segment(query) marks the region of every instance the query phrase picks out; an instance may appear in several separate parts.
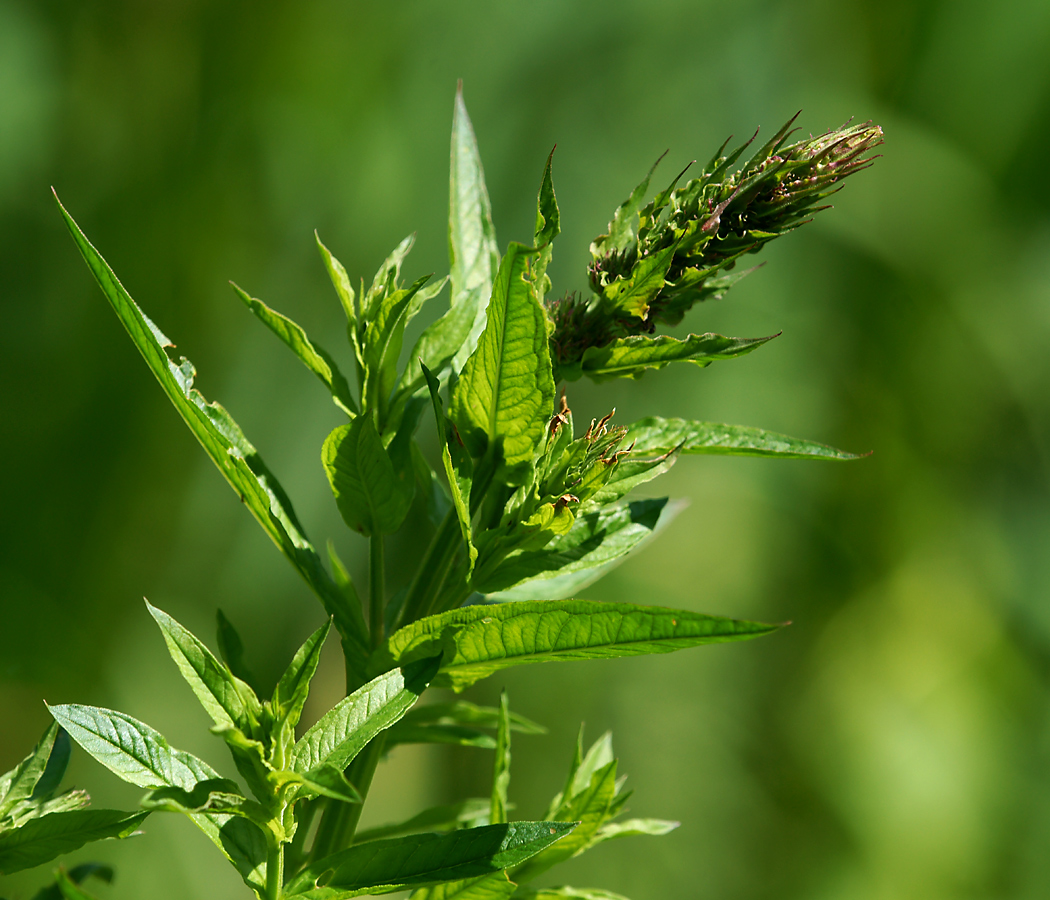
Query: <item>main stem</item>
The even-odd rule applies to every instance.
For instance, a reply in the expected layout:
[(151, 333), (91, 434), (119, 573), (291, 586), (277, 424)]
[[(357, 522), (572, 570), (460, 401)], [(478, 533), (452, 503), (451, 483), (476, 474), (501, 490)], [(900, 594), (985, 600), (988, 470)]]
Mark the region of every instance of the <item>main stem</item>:
[(370, 539), (369, 598), (369, 611), (372, 649), (378, 647), (384, 639), (384, 581), (385, 577), (384, 540), (382, 533), (374, 533)]
[(279, 900), (283, 888), (284, 872), (284, 845), (276, 840), (273, 845), (269, 848), (267, 856), (266, 881), (266, 900)]

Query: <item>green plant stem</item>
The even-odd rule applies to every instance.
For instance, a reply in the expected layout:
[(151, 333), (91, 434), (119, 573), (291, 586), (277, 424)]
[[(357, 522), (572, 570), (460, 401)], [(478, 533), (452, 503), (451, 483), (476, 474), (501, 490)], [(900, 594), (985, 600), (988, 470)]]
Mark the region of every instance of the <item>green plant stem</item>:
[(385, 745), (385, 735), (381, 733), (367, 745), (346, 770), (346, 777), (363, 798), (359, 805), (330, 800), (324, 811), (309, 857), (310, 861), (316, 861), (348, 847), (352, 842), (377, 766)]
[(436, 590), (434, 582), (444, 557), (455, 549), (459, 526), (455, 511), (451, 507), (436, 530), (415, 574), (406, 594), (399, 623), (404, 624), (410, 623), (421, 616), (421, 610), (425, 609)]
[(384, 582), (385, 576), (384, 539), (381, 533), (371, 535), (370, 544), (369, 590), (369, 607), (371, 638), (372, 648), (378, 647), (382, 642), (384, 637)]
[(283, 889), (284, 873), (284, 847), (282, 843), (275, 841), (273, 846), (269, 850), (267, 855), (266, 896), (267, 900), (279, 900)]

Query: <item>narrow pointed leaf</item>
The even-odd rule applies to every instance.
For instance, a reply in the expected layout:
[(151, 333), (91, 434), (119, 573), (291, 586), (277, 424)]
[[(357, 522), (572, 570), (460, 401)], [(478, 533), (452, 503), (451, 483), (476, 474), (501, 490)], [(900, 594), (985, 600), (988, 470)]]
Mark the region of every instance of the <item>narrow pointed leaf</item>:
[(675, 821), (647, 818), (637, 818), (615, 822), (609, 822), (603, 825), (594, 836), (589, 846), (593, 846), (606, 841), (623, 837), (638, 836), (664, 836), (679, 827), (680, 823)]
[(109, 838), (124, 838), (136, 832), (149, 812), (130, 813), (117, 810), (77, 810), (68, 812), (55, 813), (34, 819), (17, 829), (0, 832), (0, 873), (9, 874), (44, 863), (60, 855), (75, 850), (89, 842)]
[[(638, 335), (618, 339), (603, 347), (590, 347), (585, 351), (578, 372), (598, 381), (621, 377), (640, 378), (647, 369), (659, 369), (673, 362), (690, 362), (704, 368), (715, 360), (735, 358), (750, 352), (776, 336), (753, 339), (733, 338), (715, 334), (702, 334), (680, 339), (664, 335), (653, 337)], [(580, 377), (576, 371), (565, 371), (562, 375), (570, 380)]]
[(358, 409), (349, 385), (331, 356), (309, 338), (303, 328), (289, 318), (274, 310), (261, 301), (253, 297), (231, 282), (235, 291), (251, 312), (277, 336), (327, 388), (337, 406), (349, 415), (357, 415)]
[(387, 748), (400, 744), (440, 744), (478, 748), (491, 750), (496, 748), (496, 741), (492, 736), (478, 729), (455, 725), (407, 725), (399, 723), (387, 731), (385, 742)]
[(671, 418), (648, 417), (631, 425), (626, 441), (635, 443), (635, 454), (665, 453), (674, 450), (684, 454), (705, 454), (761, 456), (801, 459), (812, 458), (838, 460), (854, 460), (862, 457), (823, 444), (799, 439), (757, 428)]
[[(605, 484), (588, 500), (581, 507), (580, 513), (584, 514), (607, 507), (617, 502), (635, 488), (654, 479), (669, 470), (676, 463), (678, 456), (677, 448), (654, 455), (655, 451), (647, 450), (643, 451), (635, 447), (629, 456), (622, 459), (617, 463)], [(631, 446), (630, 434), (625, 446)]]
[(314, 863), (287, 885), (285, 896), (316, 900), (332, 900), (369, 893), (382, 893), (436, 882), (481, 876), (518, 864), (569, 833), (574, 826), (570, 823), (532, 822), (517, 822), (456, 831), (446, 835), (423, 834), (357, 845)]
[(519, 890), (514, 896), (523, 900), (630, 900), (625, 896), (601, 889), (585, 888), (576, 888), (565, 886), (561, 886), (534, 890)]
[(667, 498), (634, 501), (623, 506), (585, 513), (577, 517), (569, 531), (555, 538), (539, 550), (518, 552), (507, 557), (488, 578), (474, 582), (476, 589), (500, 600), (559, 599), (595, 581), (662, 530), (685, 506), (683, 501), (669, 502)]
[(373, 737), (399, 720), (416, 701), (431, 680), (437, 665), (435, 659), (422, 661), (402, 669), (395, 669), (377, 677), (338, 703), (299, 739), (291, 754), (290, 768), (309, 777), (313, 770), (326, 765), (343, 770)]
[(627, 279), (620, 279), (604, 287), (603, 292), (613, 309), (622, 314), (644, 319), (648, 313), (650, 303), (664, 286), (666, 274), (674, 258), (676, 245), (671, 245), (662, 250), (638, 260)]
[(505, 900), (514, 894), (517, 886), (509, 880), (505, 872), (501, 871), (476, 878), (444, 883), (421, 889), (412, 894), (409, 900)]
[(554, 150), (552, 149), (545, 166), (537, 199), (537, 212), (534, 235), (534, 246), (540, 249), (531, 266), (531, 278), (535, 286), (537, 297), (542, 301), (550, 287), (550, 281), (546, 273), (552, 258), (553, 241), (560, 233), (560, 214), (553, 186), (552, 175), (552, 165)]
[(497, 824), (507, 822), (507, 796), (510, 779), (511, 751), (511, 736), (509, 704), (506, 691), (502, 691), (500, 698), (499, 715), (497, 730), (497, 740), (495, 753), (491, 803), (490, 823)]
[(480, 458), (490, 447), (499, 451), (508, 467), (531, 463), (553, 408), (554, 390), (544, 313), (529, 283), (524, 277), (529, 248), (512, 242), (501, 263), (488, 307), (487, 324), (474, 353), (467, 362), (453, 395), (450, 415), (472, 456)]
[(482, 165), (474, 132), (465, 105), (460, 84), (455, 99), (450, 158), (449, 248), (450, 258), (451, 302), (453, 308), (463, 304), (466, 311), (473, 311), (466, 337), (453, 359), (453, 370), (459, 372), (472, 352), (486, 321), (485, 312), (500, 259)]
[[(0, 820), (19, 803), (29, 799), (36, 793), (41, 796), (51, 793), (61, 780), (69, 756), (68, 737), (62, 743), (59, 739), (61, 732), (60, 726), (53, 722), (46, 730), (32, 752), (13, 770), (5, 774), (0, 782)], [(46, 785), (44, 790), (37, 791), (38, 785), (43, 778), (53, 754), (56, 750), (56, 743), (58, 747), (56, 763), (60, 764), (62, 772), (56, 772), (57, 776), (49, 779), (53, 784)]]
[(293, 782), (302, 785), (298, 796), (321, 796), (349, 803), (363, 803), (362, 797), (354, 786), (347, 781), (342, 770), (334, 766), (323, 764), (314, 768), (306, 775), (288, 771), (274, 773), (275, 780), (279, 783)]
[(321, 241), (317, 232), (315, 230), (315, 240), (326, 269), (329, 275), (347, 319), (351, 332), (355, 329), (357, 316), (355, 305), (355, 293), (345, 268), (341, 264)]
[(297, 652), (275, 688), (272, 704), (273, 710), (290, 739), (298, 722), (308, 695), (311, 681), (319, 664), (321, 652), (331, 624), (330, 619), (312, 634), (307, 639)]
[(410, 508), (414, 492), (414, 481), (400, 478), (370, 415), (361, 415), (349, 424), (335, 429), (327, 438), (322, 449), (322, 461), (342, 517), (348, 526), (366, 535), (392, 533), (399, 528)]
[[(455, 724), (494, 729), (499, 726), (501, 711), (496, 707), (480, 706), (470, 702), (461, 700), (444, 703), (418, 704), (406, 714), (399, 724), (423, 725), (434, 724)], [(546, 734), (547, 728), (517, 713), (509, 711), (510, 728), (514, 731), (527, 734)]]
[(486, 819), (489, 813), (490, 803), (488, 798), (471, 798), (458, 803), (430, 808), (403, 822), (386, 825), (358, 832), (355, 836), (355, 843), (360, 844), (376, 840), (414, 833), (429, 832), (441, 833), (476, 825), (481, 820)]
[(597, 238), (590, 248), (592, 256), (596, 258), (614, 251), (622, 251), (637, 240), (637, 218), (653, 175), (664, 154), (655, 162), (642, 182), (634, 189), (629, 197), (616, 211), (608, 226), (608, 233)]
[(202, 705), (218, 726), (244, 729), (248, 727), (249, 716), (242, 692), (229, 670), (219, 662), (205, 645), (172, 617), (146, 601), (146, 607), (160, 628), (172, 659)]
[(670, 652), (692, 646), (751, 638), (772, 632), (780, 626), (727, 619), (667, 608), (573, 600), (565, 601), (508, 603), (465, 607), (421, 619), (395, 632), (378, 648), (370, 662), (371, 669), (381, 671), (444, 651), (439, 672), (432, 682), (435, 687), (452, 687), (458, 691), (503, 668), (528, 663), (631, 656)]
[(472, 472), (471, 460), (466, 450), (457, 442), (450, 448), (448, 424), (442, 408), (438, 381), (424, 364), (422, 370), (430, 392), (437, 426), (443, 464), (448, 482), (450, 493), (466, 548), (468, 552), (469, 567), (468, 572), (472, 571), (477, 558), (478, 552), (472, 540), (471, 523), (469, 508)]
[(324, 568), (316, 552), (304, 534), (285, 493), (240, 429), (222, 406), (208, 402), (193, 386), (194, 369), (187, 360), (175, 365), (165, 351), (173, 345), (143, 313), (121, 284), (112, 270), (59, 202), (59, 208), (76, 243), (107, 299), (169, 399), (219, 470), (265, 531), (311, 587), (336, 621), (337, 628), (350, 650), (351, 665), (367, 654), (368, 634), (361, 610), (348, 605)]

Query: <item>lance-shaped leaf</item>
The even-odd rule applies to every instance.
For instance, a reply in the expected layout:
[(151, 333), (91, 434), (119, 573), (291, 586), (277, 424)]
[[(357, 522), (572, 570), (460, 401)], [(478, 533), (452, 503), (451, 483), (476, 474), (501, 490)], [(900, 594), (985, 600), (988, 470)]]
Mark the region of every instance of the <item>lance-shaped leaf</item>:
[(366, 655), (369, 644), (368, 633), (361, 610), (348, 604), (324, 568), (315, 550), (306, 537), (283, 490), (238, 426), (220, 404), (207, 402), (201, 393), (193, 388), (194, 369), (187, 359), (177, 365), (169, 359), (165, 348), (174, 346), (143, 313), (121, 284), (114, 273), (59, 202), (59, 208), (80, 251), (115, 312), (171, 402), (206, 452), (264, 530), (312, 588), (334, 619), (347, 648), (351, 667)]
[(338, 703), (301, 737), (293, 749), (290, 764), (291, 769), (307, 776), (320, 766), (331, 766), (343, 770), (373, 737), (399, 720), (415, 702), (429, 683), (437, 667), (437, 659), (425, 659), (402, 669), (395, 669), (374, 679)]
[(505, 900), (515, 894), (516, 885), (510, 881), (505, 872), (501, 871), (471, 879), (442, 883), (418, 890), (411, 895), (410, 900)]
[[(409, 724), (419, 726), (426, 726), (440, 724), (454, 724), (483, 728), (496, 729), (499, 725), (502, 713), (500, 708), (479, 705), (466, 701), (459, 700), (450, 702), (418, 704), (405, 715), (399, 724)], [(509, 711), (509, 724), (513, 731), (526, 734), (546, 734), (547, 728), (513, 711)]]
[(356, 333), (357, 312), (355, 302), (355, 293), (344, 266), (334, 256), (321, 241), (315, 229), (315, 240), (322, 259), (340, 301), (348, 322), (348, 332), (359, 358), (361, 349), (357, 346)]
[(595, 239), (590, 248), (591, 254), (596, 258), (615, 251), (624, 251), (637, 241), (638, 217), (653, 174), (666, 152), (666, 150), (655, 162), (644, 179), (616, 211), (608, 226), (608, 233)]
[(309, 866), (287, 886), (285, 896), (316, 900), (333, 900), (371, 893), (382, 893), (436, 882), (481, 876), (516, 865), (548, 846), (572, 830), (573, 823), (535, 822), (516, 822), (456, 831), (446, 835), (422, 834), (358, 845), (325, 858)]
[(279, 724), (279, 741), (291, 741), (309, 693), (310, 684), (320, 662), (320, 655), (331, 624), (329, 620), (310, 635), (297, 652), (276, 686), (271, 703), (272, 710)]
[(501, 263), (487, 311), (487, 324), (454, 392), (450, 415), (472, 456), (480, 457), (490, 448), (500, 451), (507, 466), (531, 463), (552, 411), (554, 386), (548, 347), (545, 315), (525, 275), (527, 256), (534, 251), (512, 242)]
[(638, 260), (627, 278), (620, 278), (603, 287), (603, 293), (611, 309), (620, 314), (644, 319), (648, 313), (650, 303), (663, 287), (668, 270), (673, 261), (676, 245), (672, 245), (662, 250)]
[(398, 744), (442, 744), (469, 747), (491, 750), (496, 748), (496, 741), (492, 736), (478, 729), (453, 725), (414, 726), (399, 723), (388, 730), (385, 740), (385, 747), (389, 748)]
[(370, 415), (365, 414), (330, 433), (322, 448), (322, 461), (342, 517), (348, 526), (366, 535), (392, 533), (399, 528), (410, 508), (414, 492), (414, 481), (399, 476)]
[(279, 338), (328, 389), (336, 405), (350, 416), (357, 415), (358, 409), (348, 383), (332, 357), (321, 347), (309, 338), (303, 328), (289, 318), (274, 310), (258, 299), (252, 297), (237, 285), (231, 282), (235, 291), (251, 312)]
[(358, 832), (355, 836), (356, 844), (403, 835), (424, 832), (441, 833), (476, 825), (489, 816), (490, 802), (488, 798), (471, 798), (458, 803), (430, 808), (405, 821)]
[(553, 241), (560, 233), (560, 214), (553, 186), (552, 175), (552, 164), (554, 149), (552, 149), (545, 166), (537, 198), (537, 211), (534, 235), (534, 246), (540, 249), (531, 266), (531, 278), (535, 286), (537, 296), (541, 302), (550, 288), (550, 280), (546, 272), (552, 258)]
[(631, 656), (670, 652), (692, 646), (751, 638), (776, 630), (780, 626), (727, 619), (667, 608), (573, 600), (569, 601), (527, 602), (471, 606), (423, 618), (395, 632), (378, 648), (370, 662), (372, 670), (384, 671), (443, 651), (440, 670), (432, 685), (460, 690), (503, 668), (528, 663)]
[(255, 698), (246, 684), (238, 685), (234, 677), (200, 640), (168, 614), (145, 601), (148, 610), (160, 628), (172, 659), (202, 705), (218, 727), (249, 730), (252, 713), (257, 713), (259, 708), (250, 711), (245, 701), (248, 696)]
[(9, 874), (44, 863), (60, 855), (75, 850), (89, 842), (110, 838), (124, 838), (136, 832), (149, 812), (130, 813), (117, 810), (77, 810), (52, 814), (33, 819), (16, 829), (0, 831), (0, 873)]
[[(123, 713), (101, 708), (76, 705), (60, 705), (48, 707), (53, 716), (86, 752), (123, 780), (140, 787), (155, 789), (168, 786), (193, 791), (198, 782), (219, 779), (219, 775), (210, 765), (191, 754), (171, 747), (163, 736), (151, 727)], [(266, 838), (258, 827), (245, 819), (222, 813), (192, 813), (190, 818), (234, 864), (247, 884), (254, 887), (265, 885)]]
[(272, 773), (271, 778), (277, 784), (295, 783), (301, 786), (297, 796), (304, 797), (321, 796), (349, 803), (360, 803), (364, 801), (357, 790), (346, 778), (342, 770), (332, 765), (323, 764), (314, 768), (306, 775), (286, 770)]
[(236, 629), (221, 610), (217, 608), (216, 612), (217, 628), (217, 645), (222, 659), (229, 668), (233, 675), (255, 690), (256, 680), (244, 662), (244, 650), (243, 643)]
[[(677, 448), (654, 455), (639, 450), (634, 446), (630, 454), (616, 463), (608, 479), (591, 498), (581, 505), (580, 513), (585, 514), (614, 504), (635, 488), (654, 479), (669, 470), (676, 463), (678, 456)], [(631, 446), (629, 440), (627, 446)]]
[(671, 418), (649, 417), (630, 425), (627, 442), (634, 442), (636, 454), (654, 454), (675, 451), (685, 454), (703, 454), (761, 456), (802, 459), (809, 458), (840, 460), (854, 460), (862, 457), (823, 444), (799, 439), (757, 428)]
[[(454, 353), (453, 370), (459, 372), (472, 352), (486, 321), (485, 311), (500, 258), (482, 166), (475, 135), (464, 103), (461, 83), (457, 86), (452, 130), (450, 162), (449, 248), (450, 258), (451, 302), (453, 309), (461, 304), (475, 312), (465, 339)], [(429, 365), (431, 360), (424, 354), (420, 354)]]
[(580, 363), (560, 371), (560, 376), (569, 380), (575, 380), (584, 374), (596, 381), (622, 377), (639, 378), (648, 369), (659, 369), (673, 362), (690, 362), (704, 368), (715, 360), (734, 358), (748, 353), (777, 336), (749, 339), (735, 338), (714, 334), (701, 334), (680, 339), (665, 335), (654, 337), (638, 335), (617, 339), (604, 347), (588, 347)]
[(490, 823), (498, 824), (507, 822), (508, 791), (510, 779), (511, 751), (511, 735), (509, 703), (506, 691), (502, 691), (500, 701), (491, 796), (491, 804)]
[(0, 777), (0, 820), (7, 816), (16, 805), (33, 797), (46, 798), (57, 789), (68, 763), (70, 751), (69, 738), (56, 723), (51, 723), (33, 751), (12, 770)]
[(588, 848), (609, 840), (633, 836), (664, 836), (679, 827), (680, 823), (676, 821), (648, 818), (636, 818), (617, 822), (608, 822), (601, 826), (588, 845)]
[(569, 531), (555, 538), (541, 549), (516, 553), (507, 557), (494, 572), (483, 581), (475, 580), (476, 590), (492, 594), (499, 600), (560, 599), (595, 581), (664, 528), (685, 506), (684, 502), (669, 502), (667, 498), (634, 501), (620, 507), (589, 512), (577, 517)]
[(431, 395), (442, 458), (452, 500), (468, 554), (469, 566), (468, 575), (477, 559), (478, 552), (472, 540), (471, 521), (469, 507), (473, 468), (470, 457), (465, 448), (453, 438), (450, 445), (449, 427), (443, 411), (438, 381), (424, 364), (422, 370)]

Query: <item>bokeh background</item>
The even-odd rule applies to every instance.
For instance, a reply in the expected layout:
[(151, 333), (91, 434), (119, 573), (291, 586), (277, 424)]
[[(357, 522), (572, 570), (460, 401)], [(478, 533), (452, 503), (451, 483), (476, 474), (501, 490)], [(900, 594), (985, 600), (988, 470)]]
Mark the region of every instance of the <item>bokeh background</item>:
[[(355, 276), (368, 277), (403, 235), (419, 231), (407, 276), (445, 271), (448, 137), (456, 78), (462, 78), (486, 167), (500, 242), (530, 237), (537, 181), (551, 145), (564, 228), (551, 268), (556, 292), (584, 286), (587, 243), (659, 153), (671, 148), (664, 174), (761, 124), (767, 135), (798, 109), (806, 132), (870, 117), (885, 127), (884, 159), (846, 185), (831, 211), (764, 251), (767, 266), (686, 320), (690, 330), (783, 337), (742, 360), (650, 374), (634, 384), (572, 385), (569, 398), (580, 419), (617, 407), (620, 422), (653, 413), (763, 426), (874, 455), (850, 464), (689, 457), (652, 488), (692, 501), (668, 532), (584, 595), (795, 623), (764, 640), (650, 658), (517, 669), (471, 690), (484, 703), (506, 685), (515, 708), (547, 724), (548, 736), (517, 738), (511, 796), (521, 816), (538, 816), (562, 783), (580, 721), (592, 739), (611, 727), (636, 813), (682, 820), (673, 836), (608, 845), (558, 871), (558, 880), (616, 890), (636, 900), (686, 896), (730, 900), (881, 900), (1046, 897), (1050, 891), (1050, 194), (1050, 5), (1043, 0), (793, 0), (371, 4), (341, 0), (0, 0), (0, 611), (0, 772), (27, 753), (48, 720), (41, 700), (118, 706), (162, 729), (174, 744), (218, 760), (225, 754), (167, 657), (141, 596), (209, 635), (217, 605), (241, 627), (254, 669), (272, 679), (299, 641), (321, 621), (320, 607), (246, 514), (165, 401), (81, 262), (48, 194), (52, 184), (139, 302), (197, 365), (201, 390), (230, 409), (290, 491), (315, 543), (331, 535), (362, 578), (365, 547), (340, 524), (318, 458), (320, 442), (341, 417), (314, 380), (242, 307), (226, 283), (231, 278), (300, 322), (345, 361), (340, 312), (312, 243), (314, 227)], [(155, 816), (143, 837), (76, 853), (118, 866), (109, 898), (236, 898), (246, 890), (189, 823)], [(366, 818), (383, 822), (485, 787), (491, 753), (399, 748), (381, 773)], [(71, 775), (102, 804), (135, 805), (139, 794), (79, 754)], [(339, 659), (327, 657), (310, 715), (340, 697)], [(4, 896), (28, 898), (47, 869), (5, 880)]]

